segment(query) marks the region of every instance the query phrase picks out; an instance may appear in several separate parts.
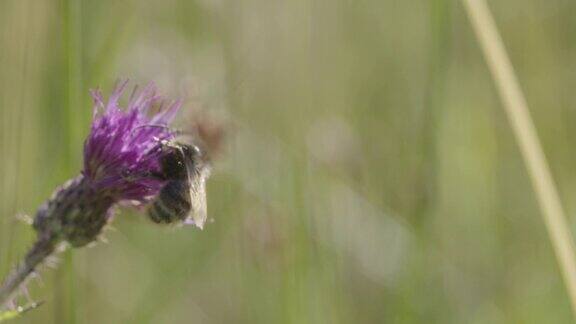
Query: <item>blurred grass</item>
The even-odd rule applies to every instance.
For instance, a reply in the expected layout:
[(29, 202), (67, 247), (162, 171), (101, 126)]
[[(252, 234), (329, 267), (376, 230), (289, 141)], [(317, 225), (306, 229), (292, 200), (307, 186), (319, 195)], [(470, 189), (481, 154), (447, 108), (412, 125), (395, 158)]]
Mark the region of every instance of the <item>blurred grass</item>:
[[(32, 213), (54, 188), (80, 171), (81, 143), (88, 130), (91, 111), (87, 88), (100, 86), (108, 93), (117, 77), (129, 77), (139, 84), (154, 80), (167, 95), (186, 96), (188, 106), (228, 114), (234, 125), (226, 153), (209, 184), (209, 215), (216, 220), (204, 231), (159, 229), (132, 212), (121, 210), (108, 237), (110, 243), (77, 251), (58, 268), (44, 273), (44, 287), (32, 282), (32, 297), (47, 300), (47, 304), (13, 323), (92, 323), (383, 323), (509, 323), (564, 323), (570, 321), (570, 309), (524, 169), (477, 45), (460, 6), (452, 1), (329, 1), (200, 0), (71, 2), (66, 1), (0, 1), (0, 153), (0, 275), (6, 273), (34, 238), (30, 230), (12, 218), (18, 212)], [(576, 188), (573, 120), (575, 111), (573, 90), (575, 48), (572, 43), (574, 3), (564, 1), (512, 1), (490, 3), (530, 103), (569, 215), (574, 214)], [(65, 283), (73, 281), (73, 293)]]
[[(83, 52), (82, 40), (83, 30), (83, 22), (82, 1), (68, 0), (62, 0), (61, 5), (63, 53), (65, 100), (64, 108), (65, 112), (63, 122), (66, 130), (63, 138), (68, 138), (67, 153), (64, 165), (66, 169), (72, 169), (81, 163), (81, 153), (82, 139), (87, 135), (86, 126), (89, 122), (89, 109), (77, 109), (86, 105), (82, 99), (86, 90), (83, 85), (83, 68), (82, 64)], [(75, 324), (77, 316), (80, 312), (78, 299), (82, 300), (82, 291), (76, 282), (73, 251), (66, 251), (63, 256), (62, 270), (56, 274), (56, 292), (55, 297), (63, 309), (59, 309), (55, 317), (56, 322)]]

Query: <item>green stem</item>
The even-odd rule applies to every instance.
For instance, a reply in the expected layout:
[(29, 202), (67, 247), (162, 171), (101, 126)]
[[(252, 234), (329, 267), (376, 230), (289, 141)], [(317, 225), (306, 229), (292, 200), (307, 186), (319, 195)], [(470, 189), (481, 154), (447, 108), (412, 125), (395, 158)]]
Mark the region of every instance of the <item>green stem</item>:
[(38, 265), (45, 261), (47, 257), (53, 253), (55, 249), (55, 241), (51, 239), (39, 239), (33, 246), (27, 254), (24, 260), (7, 278), (0, 288), (0, 308), (3, 308), (7, 303), (11, 301), (14, 295), (22, 285), (34, 272)]

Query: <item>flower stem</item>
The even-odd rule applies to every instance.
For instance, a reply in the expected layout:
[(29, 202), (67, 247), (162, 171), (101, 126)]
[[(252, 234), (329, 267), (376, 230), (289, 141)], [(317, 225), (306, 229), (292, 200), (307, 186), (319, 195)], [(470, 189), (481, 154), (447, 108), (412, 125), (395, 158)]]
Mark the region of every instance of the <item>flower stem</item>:
[(22, 263), (20, 263), (14, 271), (9, 275), (0, 288), (0, 308), (4, 307), (12, 298), (25, 281), (34, 273), (38, 265), (45, 261), (47, 257), (51, 255), (55, 250), (55, 240), (42, 238), (35, 243), (26, 255)]

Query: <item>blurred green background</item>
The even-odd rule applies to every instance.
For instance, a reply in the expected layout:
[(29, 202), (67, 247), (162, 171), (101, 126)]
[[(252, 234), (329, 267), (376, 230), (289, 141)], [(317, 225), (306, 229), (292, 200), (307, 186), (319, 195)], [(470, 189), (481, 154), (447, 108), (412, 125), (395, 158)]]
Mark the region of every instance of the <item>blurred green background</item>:
[[(32, 298), (48, 302), (13, 323), (566, 323), (572, 320), (568, 300), (522, 161), (462, 6), (457, 1), (343, 0), (233, 0), (95, 1), (1, 0), (0, 9), (0, 274), (3, 278), (32, 243), (35, 233), (14, 217), (20, 213), (32, 214), (57, 186), (80, 172), (82, 142), (88, 131), (92, 112), (88, 89), (100, 87), (108, 94), (117, 78), (130, 78), (135, 83), (156, 82), (165, 95), (187, 98), (180, 126), (185, 127), (193, 107), (226, 117), (230, 126), (225, 152), (217, 164), (208, 191), (209, 217), (215, 219), (202, 232), (189, 227), (177, 230), (154, 226), (142, 215), (122, 209), (106, 235), (110, 243), (63, 253), (57, 269), (42, 271), (42, 283), (30, 282)], [(576, 2), (565, 0), (489, 1), (528, 100), (572, 224), (576, 210), (576, 129), (573, 122), (576, 118), (576, 18)]]

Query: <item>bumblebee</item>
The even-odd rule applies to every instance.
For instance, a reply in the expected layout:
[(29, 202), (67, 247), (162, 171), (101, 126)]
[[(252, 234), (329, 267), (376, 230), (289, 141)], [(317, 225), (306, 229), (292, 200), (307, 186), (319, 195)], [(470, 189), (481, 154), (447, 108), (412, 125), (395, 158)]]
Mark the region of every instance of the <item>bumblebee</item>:
[(153, 222), (162, 224), (183, 223), (192, 223), (202, 229), (206, 221), (207, 216), (206, 197), (206, 181), (210, 174), (210, 167), (207, 161), (205, 152), (197, 146), (174, 141), (162, 141), (162, 150), (166, 151), (160, 161), (160, 172), (157, 176), (166, 182), (148, 210), (148, 216)]

